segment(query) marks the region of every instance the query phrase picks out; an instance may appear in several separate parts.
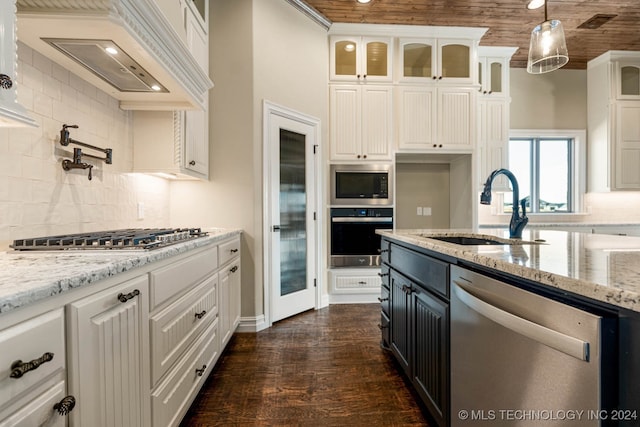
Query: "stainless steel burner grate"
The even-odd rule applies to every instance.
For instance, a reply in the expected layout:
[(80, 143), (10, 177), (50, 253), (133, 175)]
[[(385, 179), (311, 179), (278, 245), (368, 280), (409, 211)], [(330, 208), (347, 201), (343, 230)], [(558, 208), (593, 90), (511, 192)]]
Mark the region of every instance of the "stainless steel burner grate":
[(174, 228), (158, 228), (154, 229), (125, 229), (42, 237), (14, 240), (11, 246), (14, 250), (29, 251), (40, 250), (44, 251), (57, 250), (110, 249), (152, 249), (166, 246), (205, 236), (207, 232), (202, 232), (200, 228), (186, 228), (182, 229)]

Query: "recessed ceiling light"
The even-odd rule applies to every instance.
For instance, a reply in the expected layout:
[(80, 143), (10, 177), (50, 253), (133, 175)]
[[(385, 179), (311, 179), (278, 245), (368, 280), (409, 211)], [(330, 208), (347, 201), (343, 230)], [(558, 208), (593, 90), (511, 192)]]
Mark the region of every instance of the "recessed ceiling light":
[(115, 48), (111, 47), (106, 47), (105, 50), (108, 53), (112, 55), (116, 55), (118, 52)]
[(527, 5), (527, 9), (533, 10), (531, 9), (536, 9), (543, 6), (545, 4), (545, 0), (531, 0)]
[(356, 0), (359, 2), (357, 3), (365, 4), (370, 2), (372, 0)]

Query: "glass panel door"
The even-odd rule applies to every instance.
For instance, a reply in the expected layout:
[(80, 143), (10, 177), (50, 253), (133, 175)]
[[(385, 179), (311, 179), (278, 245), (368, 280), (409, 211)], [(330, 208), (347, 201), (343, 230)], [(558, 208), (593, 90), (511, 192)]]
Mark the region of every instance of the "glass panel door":
[(281, 283), (280, 296), (287, 295), (293, 292), (306, 289), (307, 283), (307, 270), (306, 266), (307, 252), (306, 215), (306, 201), (305, 136), (285, 129), (280, 129), (280, 220), (281, 255), (280, 260)]

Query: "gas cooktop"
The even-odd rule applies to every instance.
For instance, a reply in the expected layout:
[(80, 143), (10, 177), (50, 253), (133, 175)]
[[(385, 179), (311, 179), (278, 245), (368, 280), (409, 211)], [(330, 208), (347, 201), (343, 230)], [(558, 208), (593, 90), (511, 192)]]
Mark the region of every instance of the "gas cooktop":
[(41, 237), (14, 240), (11, 246), (14, 250), (27, 251), (76, 250), (143, 249), (154, 249), (164, 247), (189, 240), (207, 236), (207, 232), (202, 232), (200, 228), (150, 228), (148, 229), (124, 229)]

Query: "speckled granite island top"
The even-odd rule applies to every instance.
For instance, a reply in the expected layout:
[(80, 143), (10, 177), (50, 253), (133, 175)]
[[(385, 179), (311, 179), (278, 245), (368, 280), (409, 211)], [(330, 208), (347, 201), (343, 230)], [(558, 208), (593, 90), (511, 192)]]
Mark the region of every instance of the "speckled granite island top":
[(167, 259), (194, 249), (221, 241), (241, 233), (240, 229), (213, 229), (208, 231), (208, 236), (187, 241), (162, 248), (147, 250), (90, 250), (33, 252), (29, 251), (25, 252), (13, 251), (0, 252), (0, 314), (79, 287), (85, 286), (147, 264)]
[(509, 245), (476, 245), (466, 246), (444, 242), (430, 238), (438, 236), (475, 236), (479, 234), (504, 240), (509, 244), (508, 231), (504, 229), (487, 229), (483, 228), (478, 231), (462, 230), (378, 230), (378, 234), (486, 267), (616, 306), (640, 312), (640, 237), (631, 237), (536, 229), (525, 229), (521, 244)]

